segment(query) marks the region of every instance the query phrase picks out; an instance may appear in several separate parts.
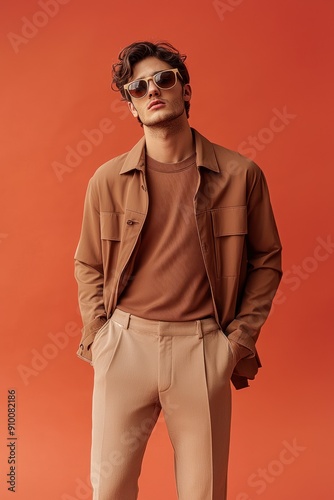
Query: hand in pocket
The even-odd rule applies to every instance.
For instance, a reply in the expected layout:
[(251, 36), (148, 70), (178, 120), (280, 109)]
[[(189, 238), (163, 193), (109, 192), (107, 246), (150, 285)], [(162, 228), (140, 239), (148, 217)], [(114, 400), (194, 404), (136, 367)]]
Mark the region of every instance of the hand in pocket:
[(234, 355), (235, 356), (236, 364), (242, 359), (249, 356), (253, 358), (253, 354), (251, 350), (239, 343), (232, 339), (228, 339), (231, 345)]

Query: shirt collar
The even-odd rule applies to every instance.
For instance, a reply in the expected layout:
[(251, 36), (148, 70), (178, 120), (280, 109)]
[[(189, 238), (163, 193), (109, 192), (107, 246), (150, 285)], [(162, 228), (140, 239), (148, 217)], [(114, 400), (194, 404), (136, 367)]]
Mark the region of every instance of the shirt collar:
[[(214, 145), (193, 128), (191, 129), (195, 139), (196, 155), (196, 162), (198, 167), (203, 167), (216, 172), (220, 171), (214, 149)], [(144, 171), (145, 167), (145, 137), (144, 135), (129, 152), (119, 174), (126, 173), (135, 169)]]

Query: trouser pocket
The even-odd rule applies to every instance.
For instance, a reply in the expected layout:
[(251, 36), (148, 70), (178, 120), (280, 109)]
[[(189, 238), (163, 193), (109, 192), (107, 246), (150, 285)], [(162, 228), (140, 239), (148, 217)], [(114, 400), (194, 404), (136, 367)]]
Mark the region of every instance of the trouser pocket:
[(123, 328), (122, 326), (116, 323), (110, 318), (102, 327), (97, 333), (94, 340), (93, 344), (91, 348), (92, 354), (92, 364), (94, 368), (107, 368), (110, 364), (114, 356), (122, 334)]

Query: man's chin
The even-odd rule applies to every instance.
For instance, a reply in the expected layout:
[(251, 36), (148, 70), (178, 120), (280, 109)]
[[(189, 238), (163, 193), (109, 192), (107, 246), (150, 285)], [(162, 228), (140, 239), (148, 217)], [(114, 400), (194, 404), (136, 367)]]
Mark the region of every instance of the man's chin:
[(164, 114), (165, 115), (161, 114), (161, 116), (155, 116), (147, 120), (143, 121), (142, 122), (143, 125), (148, 128), (160, 128), (168, 126), (170, 126), (174, 123), (176, 124), (179, 118), (183, 115), (183, 111), (180, 113), (172, 113), (168, 115)]

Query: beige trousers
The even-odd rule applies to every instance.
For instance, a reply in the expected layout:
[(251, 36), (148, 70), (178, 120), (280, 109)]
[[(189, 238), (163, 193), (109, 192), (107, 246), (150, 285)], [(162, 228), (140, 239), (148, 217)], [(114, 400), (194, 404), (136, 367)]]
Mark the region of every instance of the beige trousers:
[(94, 492), (93, 500), (134, 500), (138, 498), (138, 479), (147, 442), (162, 409), (168, 432), (174, 451), (174, 460), (176, 483), (179, 500), (226, 500), (227, 471), (230, 429), (231, 400), (230, 379), (236, 361), (234, 351), (229, 340), (222, 332), (213, 318), (195, 321), (173, 323), (145, 320), (116, 309), (113, 315), (97, 333), (92, 348), (92, 363), (94, 370), (93, 415), (91, 469), (91, 480)]

